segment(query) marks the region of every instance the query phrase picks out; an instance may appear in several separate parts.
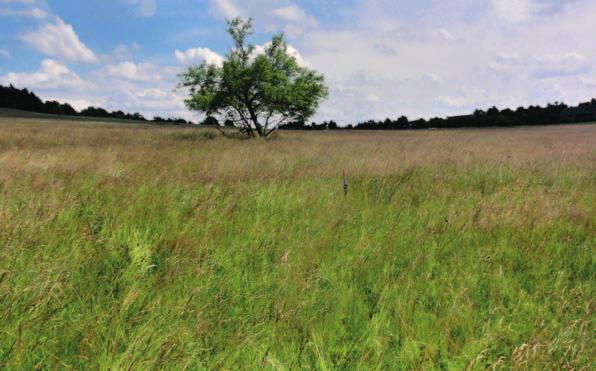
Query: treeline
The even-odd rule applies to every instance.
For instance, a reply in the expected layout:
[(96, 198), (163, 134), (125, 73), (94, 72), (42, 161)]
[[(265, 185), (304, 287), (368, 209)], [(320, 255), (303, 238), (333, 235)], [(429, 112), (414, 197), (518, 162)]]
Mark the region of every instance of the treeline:
[[(592, 122), (596, 121), (596, 98), (573, 107), (557, 102), (544, 107), (538, 106), (520, 107), (515, 110), (507, 109), (500, 110), (494, 106), (486, 111), (476, 110), (473, 114), (443, 118), (421, 119), (410, 121), (407, 117), (403, 116), (393, 120), (388, 118), (382, 121), (370, 120), (353, 125), (341, 126), (333, 120), (320, 123), (295, 122), (280, 126), (279, 130), (390, 130), (423, 129), (461, 128), (470, 127), (506, 127), (526, 125), (542, 125)], [(0, 85), (0, 107), (50, 114), (60, 115), (118, 119), (174, 125), (190, 125), (195, 123), (181, 118), (165, 118), (156, 116), (149, 120), (139, 113), (130, 114), (119, 110), (110, 112), (103, 108), (90, 106), (79, 112), (67, 103), (60, 103), (56, 101), (43, 101), (35, 94), (26, 89), (18, 89), (11, 85), (7, 87)], [(220, 123), (216, 118), (209, 116), (200, 124), (205, 125), (213, 125), (234, 126), (230, 121)]]
[(385, 130), (430, 129), (477, 127), (508, 127), (526, 125), (538, 125), (561, 124), (591, 122), (596, 121), (596, 99), (592, 99), (590, 102), (582, 103), (576, 106), (568, 106), (562, 103), (549, 104), (545, 107), (538, 106), (520, 107), (515, 110), (507, 109), (500, 110), (494, 106), (486, 111), (476, 110), (473, 114), (443, 118), (433, 118), (429, 120), (421, 119), (410, 121), (407, 117), (403, 116), (395, 120), (388, 119), (381, 121), (371, 120), (359, 123), (355, 125), (340, 126), (334, 121), (328, 121), (318, 124), (313, 122), (309, 125), (303, 122), (294, 122), (281, 126), (280, 130), (335, 130), (342, 129), (365, 130)]
[(91, 106), (82, 110), (79, 112), (67, 103), (60, 103), (56, 101), (43, 101), (34, 93), (26, 89), (18, 89), (11, 85), (7, 86), (0, 85), (0, 107), (28, 111), (32, 112), (58, 115), (77, 116), (97, 118), (107, 118), (147, 122), (150, 121), (158, 123), (178, 125), (185, 124), (193, 124), (192, 122), (179, 118), (164, 118), (156, 116), (151, 120), (146, 119), (141, 113), (126, 113), (120, 110), (111, 112), (103, 108)]

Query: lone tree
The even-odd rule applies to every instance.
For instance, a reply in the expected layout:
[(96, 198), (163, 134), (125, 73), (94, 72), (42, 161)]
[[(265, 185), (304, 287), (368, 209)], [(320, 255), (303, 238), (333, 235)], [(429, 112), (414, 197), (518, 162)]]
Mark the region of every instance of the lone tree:
[(228, 21), (228, 31), (234, 42), (234, 46), (221, 65), (209, 64), (205, 62), (198, 66), (189, 67), (187, 71), (180, 75), (181, 81), (180, 85), (189, 88), (190, 96), (185, 102), (189, 109), (202, 112), (209, 116), (220, 116), (220, 122), (226, 121), (239, 129), (243, 133), (251, 137), (266, 137), (284, 123), (300, 121), (304, 122), (313, 116), (321, 100), (328, 96), (328, 89), (325, 84), (323, 75), (300, 65), (294, 56), (289, 53), (283, 34), (276, 35), (265, 47), (263, 53), (258, 53), (255, 46), (247, 43), (247, 37), (252, 34), (252, 19), (245, 21), (239, 18)]

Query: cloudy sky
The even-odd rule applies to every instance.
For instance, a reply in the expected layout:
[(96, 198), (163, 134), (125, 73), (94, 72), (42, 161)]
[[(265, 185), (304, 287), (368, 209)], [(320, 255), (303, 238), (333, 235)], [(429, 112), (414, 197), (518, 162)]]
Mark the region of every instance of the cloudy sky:
[(113, 110), (138, 111), (149, 117), (156, 115), (198, 118), (183, 107), (184, 91), (176, 91), (177, 76), (186, 66), (204, 61), (219, 63), (232, 44), (225, 32), (225, 19), (236, 16), (253, 17), (256, 23), (255, 44), (264, 44), (273, 33), (283, 31), (301, 62), (324, 73), (331, 90), (330, 98), (322, 105), (316, 119), (334, 119), (344, 124), (370, 118), (396, 117), (404, 113), (412, 118), (453, 115), (495, 105), (502, 108), (559, 101), (575, 104), (596, 97), (596, 0), (174, 0), (0, 0), (0, 83), (30, 88), (43, 98), (69, 102), (79, 109), (94, 104)]

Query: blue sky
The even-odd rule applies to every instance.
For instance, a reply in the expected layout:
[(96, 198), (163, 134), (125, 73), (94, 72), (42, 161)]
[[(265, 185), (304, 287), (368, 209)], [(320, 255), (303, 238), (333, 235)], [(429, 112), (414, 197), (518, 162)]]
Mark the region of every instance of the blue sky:
[(0, 0), (0, 83), (30, 88), (43, 98), (71, 102), (78, 110), (90, 105), (140, 112), (146, 115), (178, 116), (195, 119), (200, 117), (186, 110), (183, 103), (185, 92), (176, 89), (177, 75), (189, 65), (203, 62), (219, 63), (231, 44), (225, 32), (225, 19), (236, 16), (254, 17), (256, 25), (255, 44), (262, 45), (276, 32), (284, 31), (293, 52), (301, 62), (324, 73), (331, 90), (330, 98), (321, 106), (316, 120), (333, 119), (345, 124), (369, 118), (381, 119), (405, 114), (412, 118), (459, 114), (494, 105), (504, 107), (560, 101), (575, 103), (596, 97), (596, 49), (593, 38), (596, 33), (596, 0), (582, 0), (287, 0)]

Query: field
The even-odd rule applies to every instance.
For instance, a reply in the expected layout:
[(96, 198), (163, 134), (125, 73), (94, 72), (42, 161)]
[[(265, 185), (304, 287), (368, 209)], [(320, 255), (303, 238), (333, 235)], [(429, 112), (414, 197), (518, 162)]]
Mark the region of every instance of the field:
[[(0, 118), (0, 368), (205, 369), (369, 369), (595, 369), (596, 247), (596, 124), (506, 129), (394, 132), (284, 132), (269, 142), (220, 138), (204, 130)], [(342, 172), (350, 180), (347, 197), (342, 191)]]
[(85, 123), (100, 124), (119, 124), (123, 123), (128, 124), (136, 124), (153, 125), (148, 122), (134, 121), (125, 119), (111, 118), (103, 118), (79, 116), (59, 115), (35, 112), (13, 109), (0, 107), (0, 119), (3, 123), (11, 119), (15, 119), (19, 120), (26, 119), (34, 119), (45, 122), (56, 122), (69, 123), (76, 122), (80, 124)]

